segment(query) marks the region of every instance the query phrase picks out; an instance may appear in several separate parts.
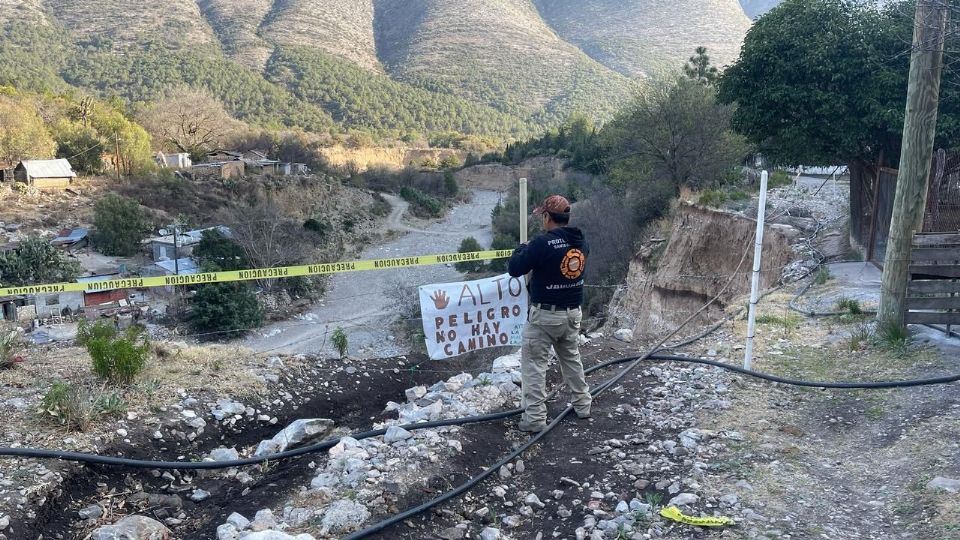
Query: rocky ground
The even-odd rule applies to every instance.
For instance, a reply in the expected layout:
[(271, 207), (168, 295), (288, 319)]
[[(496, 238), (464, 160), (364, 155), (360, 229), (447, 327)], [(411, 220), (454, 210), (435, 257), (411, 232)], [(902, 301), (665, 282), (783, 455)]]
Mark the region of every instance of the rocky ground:
[[(415, 355), (365, 360), (253, 353), (241, 348), (198, 349), (184, 345), (161, 345), (147, 375), (129, 389), (98, 387), (79, 348), (32, 349), (16, 370), (0, 372), (3, 414), (2, 444), (65, 449), (166, 460), (228, 460), (340, 436), (333, 448), (292, 460), (207, 472), (121, 469), (28, 459), (0, 459), (0, 535), (6, 538), (296, 540), (340, 538), (447, 492), (496, 462), (528, 439), (511, 419), (468, 425), (406, 430), (399, 425), (513, 409), (518, 404), (517, 361), (505, 349), (436, 363)], [(644, 362), (596, 400), (591, 419), (567, 418), (533, 447), (466, 494), (368, 537), (388, 539), (603, 539), (692, 538), (959, 539), (960, 528), (960, 388), (957, 384), (892, 390), (820, 390), (773, 384), (715, 368), (683, 363)], [(960, 372), (960, 341), (919, 327), (905, 344), (878, 337), (869, 318), (852, 312), (817, 319), (796, 313), (787, 305), (808, 282), (801, 279), (767, 296), (760, 305), (754, 365), (760, 371), (806, 380), (896, 380)], [(83, 432), (69, 430), (43, 409), (42, 396), (60, 378), (123, 402), (93, 418)], [(746, 328), (734, 301), (730, 320), (714, 333), (676, 353), (740, 364)], [(583, 338), (587, 367), (645, 349), (625, 331)], [(806, 293), (805, 304), (828, 306), (859, 274), (840, 271)], [(729, 517), (733, 523), (712, 529), (680, 523), (660, 514), (673, 505), (686, 516)], [(593, 387), (624, 369), (622, 365), (598, 371), (589, 378)], [(564, 409), (568, 397), (562, 392), (549, 404), (554, 414)], [(355, 434), (373, 428), (387, 429), (384, 435), (365, 438)], [(809, 214), (822, 224), (831, 207)], [(554, 369), (549, 383), (560, 382)]]
[[(465, 496), (372, 537), (389, 538), (639, 538), (957, 538), (960, 416), (960, 393), (956, 385), (885, 391), (808, 390), (759, 382), (700, 365), (646, 363), (597, 400), (591, 420), (567, 419), (538, 445)], [(444, 492), (494, 462), (528, 437), (509, 420), (468, 426), (406, 431), (395, 427), (400, 422), (457, 417), (514, 407), (517, 397), (515, 365), (505, 358), (494, 367), (490, 356), (443, 363), (406, 359), (352, 361), (250, 356), (227, 375), (213, 363), (189, 374), (195, 383), (178, 388), (163, 386), (149, 406), (134, 403), (121, 418), (98, 420), (87, 434), (66, 433), (45, 422), (15, 427), (19, 419), (35, 421), (38, 392), (6, 382), (8, 424), (4, 431), (7, 443), (177, 460), (246, 456), (297, 419), (328, 418), (302, 430), (314, 437), (341, 435), (380, 426), (389, 427), (388, 435), (360, 440), (345, 438), (329, 451), (287, 462), (208, 473), (121, 470), (28, 460), (2, 460), (3, 535), (14, 538), (116, 538), (114, 526), (167, 529), (174, 538), (335, 538)], [(770, 295), (762, 306), (755, 367), (765, 371), (810, 379), (891, 379), (960, 371), (960, 347), (934, 334), (918, 333), (913, 344), (898, 349), (859, 335), (864, 321), (856, 318), (808, 319), (785, 315), (790, 293)], [(686, 352), (738, 364), (744, 321), (738, 319)], [(737, 525), (708, 531), (661, 518), (658, 511), (671, 504), (692, 516), (726, 515)], [(624, 354), (640, 346), (597, 337), (584, 347), (587, 365)], [(594, 384), (620, 368), (611, 368), (592, 377)], [(564, 407), (564, 394), (550, 405), (555, 412)], [(53, 368), (38, 361), (32, 368), (44, 373)], [(238, 390), (249, 385), (260, 390), (243, 396)], [(147, 516), (151, 522), (122, 517)]]

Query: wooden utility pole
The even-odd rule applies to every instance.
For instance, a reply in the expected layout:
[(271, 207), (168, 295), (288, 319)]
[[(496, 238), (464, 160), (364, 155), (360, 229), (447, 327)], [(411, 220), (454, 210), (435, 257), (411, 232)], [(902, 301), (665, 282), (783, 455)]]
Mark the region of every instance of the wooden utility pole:
[(119, 182), (121, 179), (120, 156), (120, 140), (118, 132), (115, 136), (115, 145), (116, 151), (114, 160), (115, 164), (117, 179)]
[(921, 231), (926, 201), (937, 121), (945, 29), (948, 16), (948, 0), (917, 0), (914, 30), (900, 164), (893, 211), (884, 262), (879, 322), (882, 326), (903, 328), (904, 324), (906, 291), (913, 233)]

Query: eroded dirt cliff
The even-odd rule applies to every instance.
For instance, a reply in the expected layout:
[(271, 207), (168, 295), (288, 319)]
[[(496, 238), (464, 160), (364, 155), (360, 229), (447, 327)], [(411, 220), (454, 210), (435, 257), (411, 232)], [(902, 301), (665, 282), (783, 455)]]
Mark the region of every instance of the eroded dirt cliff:
[[(668, 236), (649, 240), (634, 258), (625, 284), (611, 307), (613, 328), (631, 328), (637, 336), (660, 334), (673, 328), (722, 291), (719, 300), (693, 322), (695, 327), (717, 321), (730, 303), (750, 292), (756, 221), (746, 217), (683, 202), (676, 210)], [(761, 271), (761, 291), (776, 284), (784, 267), (796, 257), (791, 246), (800, 234), (797, 230), (787, 225), (768, 225), (765, 230)], [(730, 277), (737, 272), (727, 290), (723, 289)]]

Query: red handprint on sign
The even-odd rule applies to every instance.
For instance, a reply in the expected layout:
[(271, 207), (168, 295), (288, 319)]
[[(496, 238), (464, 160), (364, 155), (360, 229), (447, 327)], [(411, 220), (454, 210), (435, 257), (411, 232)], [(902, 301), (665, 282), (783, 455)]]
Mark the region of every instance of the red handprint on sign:
[(432, 297), (431, 295), (431, 300), (433, 300), (435, 306), (438, 310), (442, 310), (446, 308), (449, 304), (450, 300), (446, 295), (445, 291), (435, 291)]

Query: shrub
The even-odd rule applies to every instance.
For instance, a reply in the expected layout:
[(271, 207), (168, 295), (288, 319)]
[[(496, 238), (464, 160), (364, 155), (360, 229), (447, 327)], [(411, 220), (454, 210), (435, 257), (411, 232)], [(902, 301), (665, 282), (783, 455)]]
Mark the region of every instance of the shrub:
[(841, 312), (848, 313), (851, 315), (862, 315), (863, 311), (859, 301), (855, 299), (841, 298), (837, 301), (836, 310)]
[[(466, 261), (455, 263), (454, 268), (458, 271), (464, 273), (475, 273), (483, 271), (485, 265), (485, 261), (478, 261)], [(477, 240), (473, 237), (466, 237), (461, 243), (458, 250), (458, 253), (467, 253), (481, 251), (482, 248)]]
[(133, 326), (122, 332), (118, 331), (112, 323), (103, 320), (92, 325), (82, 320), (78, 333), (77, 342), (86, 348), (91, 357), (93, 372), (99, 377), (115, 384), (130, 384), (143, 369), (150, 352), (150, 345), (143, 329), (138, 326)]
[[(508, 236), (500, 234), (495, 236), (491, 248), (493, 250), (507, 250), (516, 248), (517, 244)], [(507, 258), (503, 258), (501, 259), (494, 259), (488, 262), (490, 271), (499, 272), (506, 272), (509, 259)]]
[(788, 186), (793, 184), (793, 181), (789, 175), (784, 171), (780, 170), (776, 170), (768, 177), (768, 189), (778, 188)]
[(826, 283), (831, 277), (829, 267), (825, 266), (820, 266), (817, 272), (815, 280), (815, 284), (822, 285)]
[(61, 425), (65, 426), (68, 430), (85, 431), (89, 429), (97, 414), (97, 409), (89, 393), (76, 386), (62, 382), (55, 382), (44, 396), (41, 403), (41, 410), (48, 415), (57, 419)]
[(909, 333), (905, 326), (897, 324), (882, 324), (878, 330), (878, 335), (883, 344), (889, 349), (899, 352), (904, 352), (909, 344)]
[(110, 193), (96, 202), (94, 209), (94, 223), (96, 232), (93, 238), (99, 250), (106, 255), (119, 256), (128, 256), (136, 254), (140, 248), (140, 243), (151, 228), (140, 206), (136, 201)]
[(20, 333), (15, 329), (10, 329), (0, 326), (0, 369), (9, 369), (15, 367), (20, 359), (17, 353), (23, 347), (23, 341)]
[(708, 190), (702, 191), (699, 198), (699, 204), (712, 207), (718, 207), (728, 200), (728, 196), (725, 191), (712, 189)]
[(338, 326), (335, 330), (331, 338), (332, 343), (340, 356), (341, 359), (345, 357), (348, 349), (348, 339), (343, 329)]
[(463, 164), (457, 155), (453, 154), (449, 154), (441, 159), (439, 163), (439, 168), (447, 170), (452, 170), (461, 168)]
[(203, 230), (200, 241), (193, 250), (193, 257), (198, 260), (205, 271), (230, 271), (250, 268), (250, 264), (247, 262), (244, 250), (238, 243), (227, 237), (219, 229)]
[(459, 193), (459, 187), (455, 177), (453, 173), (449, 170), (444, 172), (443, 178), (444, 182), (444, 189), (448, 197), (456, 197)]
[(71, 281), (81, 274), (82, 269), (79, 263), (65, 257), (63, 252), (50, 244), (49, 241), (39, 238), (30, 238), (22, 242), (14, 249), (0, 253), (0, 280), (8, 286), (18, 286), (42, 283), (51, 283)]
[(230, 283), (217, 283), (199, 286), (192, 301), (191, 323), (195, 330), (204, 333), (209, 333), (222, 337), (242, 334), (249, 330), (260, 326), (263, 321), (263, 311), (255, 295), (246, 283), (234, 282)]
[(403, 186), (400, 191), (400, 196), (411, 204), (411, 209), (415, 215), (420, 217), (433, 218), (442, 216), (443, 205), (438, 199), (419, 190), (408, 186)]

